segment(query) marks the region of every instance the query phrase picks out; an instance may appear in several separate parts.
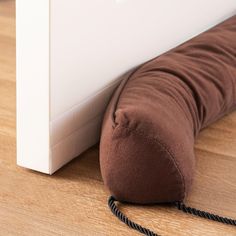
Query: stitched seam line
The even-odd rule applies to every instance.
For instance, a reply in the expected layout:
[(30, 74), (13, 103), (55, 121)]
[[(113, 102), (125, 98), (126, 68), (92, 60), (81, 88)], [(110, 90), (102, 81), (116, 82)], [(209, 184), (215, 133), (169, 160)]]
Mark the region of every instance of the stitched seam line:
[[(135, 132), (136, 134), (140, 135), (145, 138), (149, 139), (160, 145), (168, 154), (168, 155), (172, 161), (173, 164), (177, 170), (178, 173), (181, 179), (181, 183), (184, 194), (183, 193), (183, 198), (187, 197), (186, 196), (186, 188), (185, 184), (184, 177), (177, 163), (173, 153), (166, 145), (159, 140), (157, 138), (146, 135), (142, 132), (136, 129), (131, 129), (130, 127), (126, 126), (119, 125), (119, 127), (124, 128), (131, 132)], [(113, 137), (113, 136), (115, 129), (113, 129), (113, 130), (112, 139)], [(115, 128), (118, 127), (117, 125)]]
[[(112, 142), (110, 142), (109, 145), (107, 153), (107, 162), (109, 162), (111, 152)], [(114, 136), (116, 125), (114, 127), (111, 123), (111, 139), (112, 141)], [(112, 118), (110, 121), (113, 123), (113, 122)], [(104, 180), (106, 179), (105, 177)], [(109, 120), (108, 121), (109, 123)]]

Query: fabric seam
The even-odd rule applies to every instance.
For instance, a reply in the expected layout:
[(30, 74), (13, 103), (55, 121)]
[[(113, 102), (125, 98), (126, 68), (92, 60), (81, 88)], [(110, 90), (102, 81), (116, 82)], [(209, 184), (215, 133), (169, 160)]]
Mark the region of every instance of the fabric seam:
[[(143, 137), (153, 141), (158, 144), (163, 148), (163, 150), (167, 151), (169, 158), (172, 162), (176, 169), (180, 177), (181, 181), (181, 183), (183, 191), (183, 197), (181, 196), (183, 199), (186, 197), (186, 188), (185, 184), (184, 177), (174, 157), (174, 155), (172, 151), (164, 144), (159, 140), (157, 138), (146, 135), (145, 134), (141, 132), (136, 129), (131, 129), (130, 127), (126, 126), (118, 125), (118, 124), (114, 127), (113, 128), (112, 136), (111, 138), (113, 139), (115, 128), (117, 128), (119, 126), (120, 128), (124, 128), (131, 132), (135, 132), (137, 134), (142, 136)], [(109, 151), (109, 155), (111, 150), (111, 146), (110, 144)]]

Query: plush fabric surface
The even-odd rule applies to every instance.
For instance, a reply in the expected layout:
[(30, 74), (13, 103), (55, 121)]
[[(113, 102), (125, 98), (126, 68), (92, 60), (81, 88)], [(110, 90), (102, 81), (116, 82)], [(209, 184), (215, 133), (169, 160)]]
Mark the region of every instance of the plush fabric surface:
[(193, 177), (195, 164), (194, 147), (194, 141), (200, 130), (233, 110), (236, 106), (236, 15), (222, 23), (162, 55), (144, 64), (137, 69), (125, 80), (121, 84), (115, 93), (108, 107), (104, 119), (100, 147), (100, 162), (103, 179), (110, 191), (118, 200), (136, 203), (151, 203), (180, 201), (184, 199), (190, 188)]

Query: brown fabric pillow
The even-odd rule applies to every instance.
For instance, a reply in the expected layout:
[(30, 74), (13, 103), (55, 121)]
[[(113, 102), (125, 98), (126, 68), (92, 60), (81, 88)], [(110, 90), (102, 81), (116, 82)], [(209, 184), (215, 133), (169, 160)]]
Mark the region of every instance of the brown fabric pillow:
[(137, 69), (125, 80), (121, 84), (115, 93), (108, 107), (104, 119), (100, 147), (100, 162), (102, 175), (105, 183), (116, 200), (137, 203), (151, 203), (180, 201), (184, 199), (191, 185), (195, 166), (194, 147), (194, 141), (200, 130), (233, 110), (236, 106), (236, 15), (221, 24), (160, 56), (144, 64)]

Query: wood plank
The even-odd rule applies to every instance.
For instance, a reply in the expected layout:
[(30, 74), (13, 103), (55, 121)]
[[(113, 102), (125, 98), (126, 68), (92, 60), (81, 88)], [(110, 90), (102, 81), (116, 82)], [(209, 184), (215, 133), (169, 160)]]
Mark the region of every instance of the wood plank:
[[(109, 212), (107, 205), (107, 199), (109, 193), (103, 184), (100, 172), (98, 154), (98, 145), (92, 148), (57, 172), (52, 177), (21, 168), (16, 165), (15, 120), (15, 59), (14, 0), (0, 0), (0, 7), (1, 16), (0, 21), (0, 235), (13, 236), (44, 235), (48, 236), (55, 235), (139, 235), (122, 224)], [(196, 171), (193, 185), (186, 202), (195, 207), (236, 218), (236, 116), (235, 112), (201, 132), (196, 144)], [(236, 229), (232, 227), (186, 215), (168, 206), (135, 206), (119, 204), (119, 208), (133, 220), (163, 235), (210, 235), (227, 235), (231, 236), (236, 235)]]

